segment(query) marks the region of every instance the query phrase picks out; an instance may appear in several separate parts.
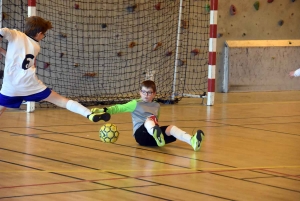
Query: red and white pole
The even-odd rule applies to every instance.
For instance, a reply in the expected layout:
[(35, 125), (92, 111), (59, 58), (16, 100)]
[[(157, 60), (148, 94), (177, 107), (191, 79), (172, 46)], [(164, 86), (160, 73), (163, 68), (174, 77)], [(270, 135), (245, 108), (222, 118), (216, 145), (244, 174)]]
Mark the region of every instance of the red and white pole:
[(36, 0), (28, 0), (28, 17), (32, 16), (36, 16)]
[[(32, 16), (36, 16), (36, 0), (28, 0), (28, 17)], [(27, 107), (27, 112), (33, 112), (35, 109), (35, 102), (29, 102), (31, 101), (27, 102), (26, 101)]]
[(208, 85), (207, 104), (210, 106), (214, 104), (215, 86), (215, 78), (216, 60), (216, 56), (217, 36), (217, 28), (218, 4), (218, 0), (211, 0), (210, 3), (210, 30), (209, 49), (209, 57), (208, 76)]

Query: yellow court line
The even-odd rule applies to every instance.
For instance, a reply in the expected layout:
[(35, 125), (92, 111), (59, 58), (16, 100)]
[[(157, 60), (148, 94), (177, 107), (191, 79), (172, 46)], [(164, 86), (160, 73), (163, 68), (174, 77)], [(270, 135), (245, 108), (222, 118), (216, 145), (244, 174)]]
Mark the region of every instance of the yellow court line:
[(207, 172), (218, 171), (233, 171), (252, 170), (275, 169), (299, 168), (300, 168), (300, 166), (272, 166), (264, 167), (266, 166), (262, 167), (254, 167), (234, 168), (210, 168), (190, 169), (139, 169), (141, 170), (133, 169), (129, 169), (131, 170), (126, 169), (120, 170), (116, 169), (104, 170), (30, 170), (26, 171), (22, 170), (17, 171), (11, 170), (0, 170), (0, 173), (20, 173), (18, 172), (25, 173), (58, 173), (67, 172), (71, 173), (92, 172), (143, 172), (147, 171), (152, 172), (173, 171), (180, 171), (184, 172), (189, 171), (203, 171)]

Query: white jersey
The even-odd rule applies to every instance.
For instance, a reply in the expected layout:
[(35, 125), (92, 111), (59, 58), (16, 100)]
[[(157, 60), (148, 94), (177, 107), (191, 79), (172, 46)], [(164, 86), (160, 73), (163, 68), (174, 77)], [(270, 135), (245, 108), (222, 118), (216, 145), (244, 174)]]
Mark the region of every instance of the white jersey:
[(23, 33), (19, 31), (6, 28), (0, 28), (0, 36), (8, 41), (8, 46), (6, 51), (4, 75), (2, 87), (1, 94), (8, 96), (25, 96), (35, 94), (40, 92), (46, 89), (46, 86), (37, 78), (36, 73), (35, 61), (38, 54), (40, 50), (39, 42)]
[(300, 77), (300, 68), (298, 69), (294, 72), (294, 76), (296, 77)]

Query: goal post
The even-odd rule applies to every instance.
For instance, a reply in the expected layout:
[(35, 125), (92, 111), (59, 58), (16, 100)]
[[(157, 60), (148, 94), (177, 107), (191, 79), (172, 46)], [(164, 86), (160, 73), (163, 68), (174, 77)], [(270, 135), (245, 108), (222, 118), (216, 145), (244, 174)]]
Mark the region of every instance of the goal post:
[(218, 0), (211, 0), (210, 7), (210, 30), (209, 49), (209, 57), (208, 76), (208, 88), (207, 101), (207, 105), (214, 105), (215, 87), (215, 82), (216, 56), (217, 36), (217, 28), (218, 8)]
[[(134, 98), (139, 98), (139, 84), (146, 79), (153, 79), (157, 86), (157, 94), (156, 99), (160, 101), (169, 100), (180, 100), (184, 97), (194, 97), (207, 98), (207, 105), (214, 105), (215, 84), (217, 0), (177, 0), (156, 2), (156, 0), (140, 1), (106, 0), (87, 0), (83, 1), (63, 0), (2, 0), (3, 10), (11, 17), (2, 21), (5, 27), (22, 30), (25, 16), (37, 15), (52, 22), (53, 28), (47, 32), (47, 37), (41, 41), (41, 50), (36, 61), (37, 75), (49, 88), (66, 97), (77, 101), (86, 106), (105, 104), (122, 103)], [(34, 106), (47, 107), (52, 104), (41, 102)], [(1, 63), (0, 70), (4, 67)], [(27, 108), (29, 112), (33, 108)]]
[[(202, 104), (204, 103), (204, 99), (207, 98), (206, 105), (210, 106), (214, 105), (215, 89), (215, 77), (216, 61), (216, 57), (217, 35), (217, 28), (218, 4), (218, 0), (210, 0), (209, 8), (208, 8), (208, 4), (205, 5), (207, 9), (211, 10), (210, 11), (210, 15), (209, 36), (209, 43), (208, 62), (207, 93), (205, 92), (201, 93), (194, 94), (196, 93), (190, 94), (192, 93), (183, 93), (182, 95), (183, 97), (202, 98)], [(178, 31), (178, 38), (180, 38), (180, 31)], [(175, 64), (175, 69), (177, 69), (177, 64)], [(181, 21), (180, 18), (178, 23), (179, 25)], [(180, 14), (181, 12), (181, 8), (179, 12)], [(175, 83), (176, 79), (174, 79)], [(178, 44), (177, 47), (179, 46)]]
[[(36, 16), (36, 0), (28, 0), (28, 17), (32, 16)], [(28, 100), (25, 104), (27, 105), (27, 112), (33, 112), (35, 109), (35, 102), (29, 101)]]

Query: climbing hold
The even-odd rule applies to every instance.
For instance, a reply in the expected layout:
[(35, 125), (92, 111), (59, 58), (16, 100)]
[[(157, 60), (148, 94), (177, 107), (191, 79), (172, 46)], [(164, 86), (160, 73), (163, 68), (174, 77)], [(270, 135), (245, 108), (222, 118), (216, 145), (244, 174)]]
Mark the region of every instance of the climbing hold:
[(161, 3), (159, 3), (161, 2), (157, 3), (154, 7), (156, 10), (160, 10), (161, 8)]
[(230, 8), (230, 13), (231, 15), (235, 15), (236, 13), (236, 7), (233, 5), (231, 5)]
[(156, 50), (161, 46), (163, 45), (161, 44), (163, 43), (159, 42), (155, 44), (153, 48), (154, 52)]
[(187, 62), (180, 59), (178, 59), (177, 65), (180, 66), (182, 66)]
[(260, 5), (259, 1), (256, 1), (253, 5), (256, 10), (259, 10), (259, 5)]
[(271, 3), (275, 0), (268, 0), (268, 3)]
[(49, 62), (45, 62), (44, 65), (44, 69), (48, 68), (50, 65), (50, 63)]
[(62, 32), (60, 32), (60, 37), (66, 38), (67, 36), (67, 34)]
[(75, 3), (77, 4), (74, 4), (74, 8), (77, 9), (79, 9), (79, 4)]
[(186, 29), (188, 29), (189, 26), (189, 22), (185, 20), (181, 20), (181, 28)]
[(290, 1), (295, 2), (297, 0), (292, 0)]
[(130, 47), (128, 48), (132, 48), (137, 45), (136, 44), (135, 42), (134, 42), (130, 42), (128, 46)]
[(195, 48), (197, 49), (192, 50), (191, 52), (193, 56), (194, 56), (198, 55), (200, 51), (198, 50), (200, 49)]
[(172, 55), (172, 51), (167, 51), (165, 54), (165, 56), (171, 56)]
[(8, 14), (4, 12), (2, 14), (2, 20), (6, 20), (8, 18)]
[(64, 53), (60, 53), (60, 57), (61, 59), (64, 55)]
[(206, 4), (205, 7), (206, 12), (210, 12), (210, 4)]
[(246, 36), (246, 33), (243, 33), (242, 36)]
[(137, 4), (133, 4), (135, 5), (131, 5), (126, 8), (128, 12), (134, 12), (137, 7)]
[(217, 36), (219, 38), (223, 36), (223, 34), (222, 33), (218, 33)]
[(289, 40), (289, 44), (292, 44), (291, 40), (290, 42)]
[(282, 26), (284, 22), (285, 21), (281, 20), (279, 22), (278, 20), (278, 25), (281, 26)]
[(108, 24), (105, 23), (101, 24), (101, 26), (102, 28), (106, 28), (108, 26), (106, 25)]
[(82, 76), (89, 77), (95, 77), (96, 75), (96, 73), (94, 72), (90, 72), (86, 73)]
[(122, 52), (118, 52), (117, 55), (119, 57), (120, 57), (124, 54)]
[(75, 62), (74, 67), (79, 67), (79, 65), (80, 64), (76, 63)]

